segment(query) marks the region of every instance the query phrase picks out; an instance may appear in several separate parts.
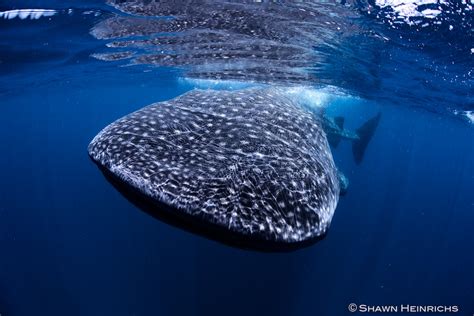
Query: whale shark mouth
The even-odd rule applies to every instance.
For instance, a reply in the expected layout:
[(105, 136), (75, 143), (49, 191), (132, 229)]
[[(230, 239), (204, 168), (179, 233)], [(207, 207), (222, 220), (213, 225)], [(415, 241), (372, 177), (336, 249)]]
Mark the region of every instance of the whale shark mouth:
[(253, 88), (235, 91), (194, 90), (172, 100), (151, 105), (128, 115), (109, 125), (95, 137), (89, 146), (89, 154), (96, 163), (126, 184), (156, 202), (170, 207), (175, 214), (181, 214), (251, 239), (287, 244), (307, 241), (324, 235), (330, 224), (339, 196), (339, 185), (338, 176), (325, 134), (318, 119), (288, 98), (287, 94), (276, 88)]

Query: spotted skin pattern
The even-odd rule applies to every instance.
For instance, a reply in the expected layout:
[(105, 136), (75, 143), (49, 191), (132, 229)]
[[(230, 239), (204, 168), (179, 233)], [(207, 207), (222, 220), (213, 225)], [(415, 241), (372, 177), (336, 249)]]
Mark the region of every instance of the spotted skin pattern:
[(339, 187), (336, 168), (324, 133), (318, 119), (288, 98), (277, 88), (253, 88), (235, 91), (194, 90), (169, 101), (156, 103), (130, 114), (109, 125), (96, 136), (89, 146), (89, 154), (95, 162), (145, 195), (169, 206), (177, 212), (183, 212), (236, 233), (269, 241), (292, 243), (311, 239), (326, 233), (338, 201)]

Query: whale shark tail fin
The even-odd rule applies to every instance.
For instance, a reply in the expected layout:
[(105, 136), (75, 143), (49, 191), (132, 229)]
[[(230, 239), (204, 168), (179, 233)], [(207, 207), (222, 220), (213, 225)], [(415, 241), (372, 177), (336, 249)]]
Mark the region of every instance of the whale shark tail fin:
[(356, 164), (360, 164), (362, 161), (367, 147), (369, 143), (372, 138), (381, 118), (381, 113), (379, 112), (378, 114), (367, 121), (360, 127), (356, 131), (358, 139), (354, 140), (352, 144), (352, 148), (354, 160), (355, 160)]
[[(328, 139), (328, 141), (331, 147), (336, 148), (339, 144), (341, 140), (341, 136), (339, 134), (335, 133), (332, 133), (327, 135)], [(344, 117), (335, 117), (334, 120), (334, 122), (338, 127), (340, 131), (343, 131), (344, 121)]]

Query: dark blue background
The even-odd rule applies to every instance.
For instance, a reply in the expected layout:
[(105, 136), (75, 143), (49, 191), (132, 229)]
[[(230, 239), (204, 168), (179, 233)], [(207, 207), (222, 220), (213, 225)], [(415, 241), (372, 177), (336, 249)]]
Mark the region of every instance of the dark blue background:
[(76, 15), (69, 18), (57, 16), (53, 26), (44, 20), (0, 22), (0, 26), (9, 26), (1, 31), (0, 96), (0, 165), (2, 169), (0, 187), (0, 312), (2, 316), (23, 315), (346, 315), (348, 303), (375, 305), (388, 304), (459, 305), (462, 316), (474, 313), (473, 163), (474, 159), (473, 128), (469, 123), (407, 106), (397, 106), (341, 97), (329, 109), (332, 114), (344, 114), (348, 128), (355, 128), (379, 110), (384, 115), (361, 166), (354, 165), (348, 143), (342, 143), (334, 153), (336, 163), (350, 180), (349, 193), (340, 200), (328, 237), (315, 245), (288, 253), (263, 253), (233, 248), (190, 233), (156, 220), (131, 204), (107, 182), (87, 155), (87, 145), (97, 132), (113, 120), (153, 102), (172, 98), (191, 88), (179, 82), (175, 71), (163, 69), (150, 70), (142, 67), (121, 67), (89, 59), (89, 53), (104, 44), (86, 34), (93, 21), (90, 16)]

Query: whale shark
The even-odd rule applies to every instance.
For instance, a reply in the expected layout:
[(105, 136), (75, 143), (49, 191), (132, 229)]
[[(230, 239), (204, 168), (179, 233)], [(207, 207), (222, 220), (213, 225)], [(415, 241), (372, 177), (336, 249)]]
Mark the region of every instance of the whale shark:
[[(93, 139), (88, 148), (89, 155), (105, 174), (150, 201), (162, 211), (253, 241), (290, 245), (318, 239), (326, 235), (340, 196), (347, 192), (348, 180), (335, 166), (330, 147), (336, 148), (342, 139), (351, 141), (355, 162), (360, 163), (380, 119), (380, 113), (355, 131), (344, 129), (344, 120), (311, 111), (284, 89), (288, 88), (332, 84), (316, 74), (326, 67), (331, 48), (340, 46), (339, 41), (352, 42), (353, 38), (345, 35), (357, 33), (357, 26), (349, 22), (352, 12), (342, 7), (313, 2), (264, 2), (246, 1), (242, 3), (220, 0), (183, 1), (108, 0), (109, 4), (126, 14), (112, 16), (96, 24), (91, 30), (92, 36), (107, 42), (108, 51), (93, 53), (93, 57), (106, 61), (130, 60), (132, 64), (179, 68), (185, 79), (240, 82), (248, 83), (252, 87), (238, 90), (193, 90), (171, 100), (153, 104), (119, 119), (108, 126)], [(314, 50), (315, 46), (326, 47), (326, 50)]]
[(170, 100), (150, 105), (123, 117), (109, 125), (94, 138), (88, 148), (89, 155), (98, 165), (145, 196), (167, 206), (177, 214), (184, 215), (213, 226), (218, 226), (232, 233), (258, 240), (287, 244), (307, 241), (324, 235), (329, 227), (339, 198), (340, 188), (337, 170), (320, 119), (293, 101), (279, 88), (252, 88), (236, 91), (194, 90)]

